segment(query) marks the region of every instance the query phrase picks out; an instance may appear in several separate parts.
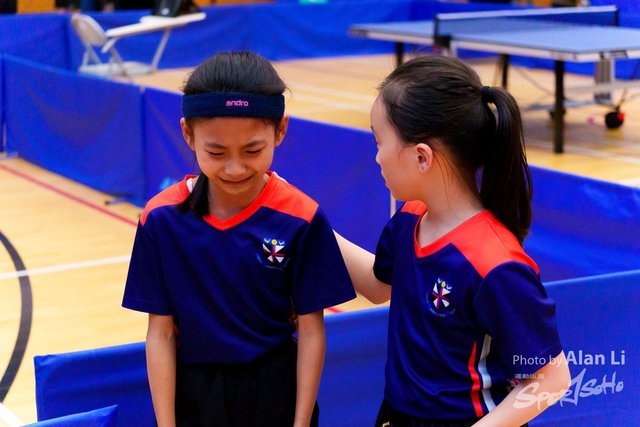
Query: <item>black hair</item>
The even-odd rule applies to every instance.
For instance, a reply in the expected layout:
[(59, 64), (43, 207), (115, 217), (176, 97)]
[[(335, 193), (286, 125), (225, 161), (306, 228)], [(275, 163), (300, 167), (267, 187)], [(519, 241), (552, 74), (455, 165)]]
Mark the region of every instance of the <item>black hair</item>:
[[(446, 151), (454, 167), (468, 186), (486, 208), (516, 236), (521, 245), (528, 234), (531, 222), (532, 179), (526, 158), (520, 110), (515, 100), (506, 90), (496, 87), (483, 87), (479, 76), (469, 65), (454, 57), (428, 55), (414, 58), (394, 70), (379, 87), (380, 93), (389, 121), (402, 141), (408, 144), (426, 143), (436, 152)], [(497, 111), (497, 118), (487, 103), (493, 103)]]
[[(259, 55), (249, 52), (223, 52), (215, 55), (202, 62), (190, 75), (183, 87), (184, 96), (216, 92), (236, 92), (266, 95), (282, 95), (286, 89), (285, 84), (269, 61)], [(191, 194), (177, 207), (182, 213), (192, 209), (198, 217), (203, 217), (209, 213), (208, 186), (208, 178), (201, 172)], [(280, 126), (283, 117), (262, 119), (268, 124), (273, 124), (277, 130)], [(187, 125), (191, 128), (198, 121), (204, 119), (199, 117), (186, 118)]]

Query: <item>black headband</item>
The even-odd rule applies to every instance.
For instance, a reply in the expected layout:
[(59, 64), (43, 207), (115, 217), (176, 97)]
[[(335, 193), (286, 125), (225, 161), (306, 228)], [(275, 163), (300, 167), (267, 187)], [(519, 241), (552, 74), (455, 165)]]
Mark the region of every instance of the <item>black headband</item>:
[(182, 101), (182, 113), (184, 118), (199, 117), (240, 117), (263, 118), (281, 118), (284, 114), (285, 104), (283, 95), (264, 95), (248, 93), (230, 92), (212, 92), (210, 93), (183, 96)]

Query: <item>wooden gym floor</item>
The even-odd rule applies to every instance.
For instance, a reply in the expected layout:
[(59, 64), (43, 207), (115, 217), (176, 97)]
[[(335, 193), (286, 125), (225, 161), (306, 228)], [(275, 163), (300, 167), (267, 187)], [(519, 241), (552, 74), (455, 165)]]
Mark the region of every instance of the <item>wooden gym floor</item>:
[[(36, 422), (33, 356), (89, 349), (145, 340), (146, 315), (123, 309), (120, 305), (130, 252), (140, 208), (127, 204), (105, 204), (110, 197), (35, 166), (19, 158), (0, 159), (0, 180), (2, 187), (0, 198), (0, 236), (4, 249), (0, 249), (0, 374), (4, 375), (0, 387), (0, 393), (6, 393), (4, 416), (0, 405), (0, 426)], [(606, 130), (603, 117), (608, 110), (600, 105), (569, 109), (566, 116), (566, 154), (552, 154), (552, 129), (547, 111), (523, 112), (528, 155), (531, 164), (632, 186), (640, 187), (640, 102), (632, 92), (623, 108), (626, 114), (625, 124), (618, 130)], [(376, 95), (376, 87), (393, 68), (395, 59), (389, 55), (286, 61), (274, 64), (289, 87), (287, 110), (290, 115), (359, 128), (369, 129), (369, 109)], [(510, 89), (521, 105), (553, 102), (548, 90), (553, 87), (553, 75), (546, 70), (511, 70)], [(189, 69), (162, 71), (152, 75), (135, 78), (136, 83), (178, 91)], [(471, 61), (486, 84), (498, 85), (493, 61)], [(371, 307), (369, 303), (359, 298), (326, 313)], [(567, 85), (588, 83), (592, 80), (585, 76), (567, 75)], [(545, 91), (529, 82), (534, 79)]]

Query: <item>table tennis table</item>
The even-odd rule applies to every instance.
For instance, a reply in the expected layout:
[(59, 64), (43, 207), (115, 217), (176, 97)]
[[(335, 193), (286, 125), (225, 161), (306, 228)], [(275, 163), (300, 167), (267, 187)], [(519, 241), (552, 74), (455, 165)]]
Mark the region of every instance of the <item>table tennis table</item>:
[[(403, 64), (404, 44), (435, 46), (442, 49), (444, 53), (456, 56), (460, 49), (499, 54), (502, 70), (502, 86), (507, 87), (509, 56), (514, 55), (554, 60), (555, 88), (555, 100), (551, 114), (554, 121), (554, 153), (562, 153), (564, 144), (564, 110), (567, 105), (564, 92), (603, 94), (617, 89), (640, 86), (639, 80), (615, 81), (615, 59), (640, 58), (640, 29), (619, 27), (618, 9), (614, 6), (589, 7), (513, 9), (496, 11), (437, 14), (433, 20), (422, 21), (360, 24), (349, 26), (349, 34), (353, 36), (396, 42), (397, 65)], [(595, 62), (597, 66), (606, 70), (607, 79), (593, 85), (566, 89), (564, 83), (565, 64), (567, 62)]]

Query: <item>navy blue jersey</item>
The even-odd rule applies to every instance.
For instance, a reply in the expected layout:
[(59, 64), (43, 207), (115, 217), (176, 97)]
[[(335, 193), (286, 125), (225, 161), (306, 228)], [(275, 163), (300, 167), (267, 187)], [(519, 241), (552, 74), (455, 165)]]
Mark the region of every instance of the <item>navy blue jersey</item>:
[(210, 214), (199, 220), (192, 211), (181, 213), (176, 206), (190, 194), (186, 179), (168, 188), (152, 199), (142, 213), (135, 238), (123, 302), (124, 307), (153, 314), (174, 316), (179, 338), (178, 358), (182, 363), (241, 363), (250, 361), (291, 339), (294, 332), (296, 315), (312, 313), (354, 298), (355, 293), (333, 232), (324, 214), (315, 202), (273, 173), (258, 198), (241, 212), (228, 220), (222, 221)]
[(389, 325), (388, 356), (386, 372), (385, 398), (394, 409), (417, 418), (448, 420), (467, 419), (485, 415), (503, 400), (518, 379), (527, 377), (549, 362), (562, 351), (555, 322), (555, 303), (549, 299), (539, 279), (538, 267), (524, 252), (515, 237), (488, 211), (483, 211), (436, 241), (424, 247), (419, 247), (416, 237), (417, 225), (427, 209), (422, 202), (408, 202), (390, 221), (384, 230), (377, 247), (374, 271), (378, 279), (392, 286)]

